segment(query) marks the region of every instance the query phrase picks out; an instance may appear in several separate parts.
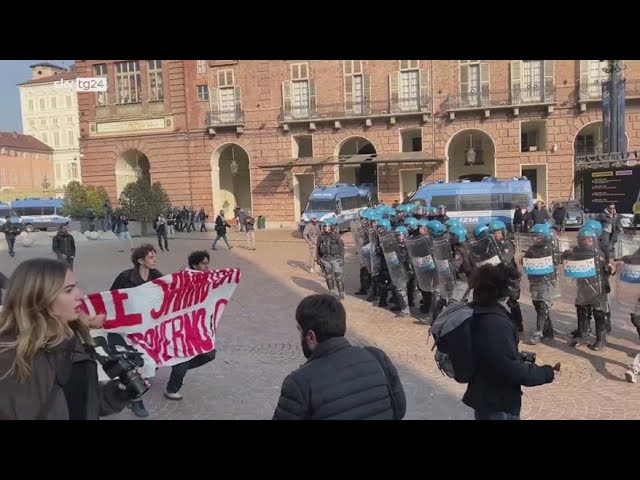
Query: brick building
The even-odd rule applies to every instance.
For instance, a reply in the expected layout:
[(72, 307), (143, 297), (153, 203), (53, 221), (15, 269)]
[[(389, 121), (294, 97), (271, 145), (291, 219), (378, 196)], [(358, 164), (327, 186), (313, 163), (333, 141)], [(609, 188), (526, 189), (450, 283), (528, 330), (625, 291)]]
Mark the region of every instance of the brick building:
[(18, 197), (35, 196), (39, 197), (53, 193), (54, 168), (53, 163), (53, 149), (30, 135), (24, 135), (13, 132), (0, 132), (0, 201), (10, 201)]
[[(601, 82), (606, 78), (603, 62), (586, 60), (460, 60), (308, 60), (210, 60), (80, 61), (75, 64), (79, 77), (107, 76), (108, 94), (79, 94), (82, 171), (85, 183), (105, 186), (114, 199), (126, 184), (140, 176), (164, 184), (174, 204), (230, 211), (237, 205), (266, 216), (268, 226), (289, 226), (298, 220), (313, 184), (350, 183), (376, 183), (380, 200), (401, 199), (424, 181), (467, 179), (476, 180), (488, 175), (504, 178), (523, 174), (532, 180), (537, 197), (548, 202), (580, 195), (574, 177), (574, 156), (599, 152), (602, 148)], [(640, 149), (640, 61), (626, 60), (626, 129), (630, 150)], [(472, 147), (475, 155), (466, 155)]]

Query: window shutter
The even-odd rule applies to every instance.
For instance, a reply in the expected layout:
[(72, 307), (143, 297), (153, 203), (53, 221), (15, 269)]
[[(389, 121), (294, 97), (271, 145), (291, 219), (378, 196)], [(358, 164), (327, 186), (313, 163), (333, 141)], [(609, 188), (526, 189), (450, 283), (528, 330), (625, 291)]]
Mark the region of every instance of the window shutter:
[(226, 71), (222, 70), (220, 71), (219, 71), (217, 76), (218, 80), (218, 85), (219, 87), (223, 87), (226, 86), (226, 79), (225, 72)]
[(214, 115), (218, 113), (219, 111), (219, 93), (218, 88), (211, 86), (209, 86), (209, 90), (208, 94), (209, 96), (210, 110)]
[(579, 99), (584, 99), (588, 98), (589, 94), (589, 86), (592, 81), (590, 78), (590, 64), (591, 60), (580, 60), (580, 78), (579, 95)]
[(369, 114), (371, 110), (371, 106), (370, 104), (371, 100), (370, 79), (369, 74), (362, 74), (363, 82), (363, 113)]
[(544, 86), (543, 101), (547, 102), (551, 102), (555, 100), (555, 72), (554, 70), (555, 64), (554, 60), (544, 60), (543, 67), (544, 65)]
[(353, 73), (356, 74), (361, 74), (363, 71), (362, 64), (362, 60), (353, 60)]
[(345, 110), (348, 114), (353, 112), (353, 75), (347, 75), (344, 80), (345, 84)]
[(304, 79), (308, 78), (308, 65), (305, 63), (299, 65), (300, 73), (300, 79)]
[(309, 112), (312, 116), (315, 114), (316, 110), (316, 93), (315, 80), (308, 80), (309, 90), (309, 104), (310, 108)]
[(282, 89), (283, 109), (285, 118), (289, 118), (291, 115), (292, 102), (291, 93), (291, 81), (284, 81), (282, 84)]
[(469, 66), (466, 64), (460, 64), (460, 82), (461, 106), (463, 107), (469, 105)]
[(234, 74), (233, 70), (227, 70), (226, 73), (226, 86), (233, 86), (234, 84)]
[(344, 63), (344, 72), (345, 76), (351, 75), (353, 73), (352, 66), (352, 60), (345, 60)]
[(236, 120), (240, 120), (242, 115), (242, 108), (241, 87), (237, 85), (234, 89), (235, 110), (236, 116)]
[(515, 60), (511, 62), (511, 67), (510, 71), (511, 75), (511, 98), (512, 104), (519, 104), (521, 97), (521, 89), (522, 67), (522, 60)]
[(420, 93), (420, 97), (419, 102), (421, 112), (422, 111), (430, 110), (430, 92), (431, 88), (430, 75), (430, 70), (426, 69), (419, 70)]
[(396, 71), (389, 74), (389, 87), (391, 113), (397, 110), (399, 106), (399, 92), (400, 76), (400, 72)]
[(409, 68), (409, 61), (407, 60), (400, 60), (400, 70), (405, 70)]
[(490, 103), (490, 68), (489, 63), (480, 63), (480, 79), (481, 101), (481, 106), (488, 106)]

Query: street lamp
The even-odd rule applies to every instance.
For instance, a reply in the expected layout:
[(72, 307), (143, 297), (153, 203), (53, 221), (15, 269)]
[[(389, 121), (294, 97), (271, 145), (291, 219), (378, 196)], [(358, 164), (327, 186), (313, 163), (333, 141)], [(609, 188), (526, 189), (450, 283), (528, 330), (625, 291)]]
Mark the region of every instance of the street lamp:
[(235, 149), (236, 148), (232, 147), (232, 159), (230, 165), (230, 169), (233, 176), (235, 176), (238, 172), (238, 164), (236, 160), (235, 159)]
[(475, 162), (476, 157), (476, 153), (473, 147), (473, 140), (472, 135), (470, 135), (469, 144), (469, 149), (466, 154), (467, 164), (472, 166)]

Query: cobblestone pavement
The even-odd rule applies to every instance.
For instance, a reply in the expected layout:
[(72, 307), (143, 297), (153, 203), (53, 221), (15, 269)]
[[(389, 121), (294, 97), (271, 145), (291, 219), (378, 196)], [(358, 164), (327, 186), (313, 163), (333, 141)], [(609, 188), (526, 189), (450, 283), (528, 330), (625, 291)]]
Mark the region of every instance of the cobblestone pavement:
[[(256, 231), (257, 251), (245, 249), (244, 235), (233, 232), (229, 236), (233, 250), (219, 243), (212, 259), (213, 266), (241, 268), (242, 280), (224, 314), (217, 340), (218, 355), (215, 361), (188, 373), (182, 391), (186, 398), (178, 402), (166, 400), (162, 395), (170, 369), (161, 369), (152, 381), (153, 389), (144, 397), (151, 419), (268, 419), (273, 415), (283, 377), (304, 362), (295, 325), (294, 310), (301, 298), (312, 293), (326, 291), (323, 277), (305, 270), (308, 250), (298, 234), (282, 231)], [(551, 385), (525, 389), (522, 414), (524, 419), (640, 419), (640, 386), (624, 382), (624, 372), (639, 348), (637, 335), (629, 322), (629, 314), (617, 310), (614, 301), (613, 328), (606, 351), (593, 352), (585, 347), (568, 348), (566, 335), (546, 345), (529, 346), (521, 344), (521, 349), (537, 352), (538, 364), (562, 362), (564, 374)], [(392, 358), (399, 370), (408, 398), (407, 419), (471, 419), (471, 411), (459, 401), (466, 387), (442, 376), (433, 360), (431, 345), (427, 346), (427, 328), (416, 323), (414, 318), (399, 318), (387, 310), (374, 307), (360, 297), (348, 295), (344, 302), (348, 316), (348, 337), (354, 344), (379, 346)], [(129, 266), (128, 253), (119, 252), (112, 242), (90, 243), (79, 246), (75, 269), (82, 287), (86, 292), (107, 289), (117, 274)], [(213, 233), (182, 233), (170, 243), (171, 252), (159, 252), (159, 267), (165, 274), (183, 267), (191, 250), (210, 248)], [(558, 330), (567, 333), (575, 327), (575, 308), (565, 297), (554, 304), (552, 317)], [(347, 233), (344, 237), (347, 247), (345, 271), (347, 294), (357, 290), (359, 262)], [(0, 271), (8, 275), (21, 259), (52, 254), (46, 249), (19, 248), (15, 259), (0, 250)], [(526, 331), (533, 330), (535, 318), (529, 299), (523, 296), (522, 300)], [(136, 419), (129, 410), (110, 418), (121, 419)]]

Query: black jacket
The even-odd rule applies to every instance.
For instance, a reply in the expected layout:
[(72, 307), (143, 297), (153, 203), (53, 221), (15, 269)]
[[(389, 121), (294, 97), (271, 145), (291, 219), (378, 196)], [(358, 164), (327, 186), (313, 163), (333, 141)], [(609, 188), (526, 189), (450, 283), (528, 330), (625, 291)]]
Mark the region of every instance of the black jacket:
[(523, 214), (521, 209), (516, 209), (514, 213), (513, 220), (513, 224), (519, 226), (521, 226), (523, 222)]
[(551, 366), (539, 366), (523, 362), (520, 357), (517, 346), (518, 342), (517, 331), (506, 310), (498, 304), (492, 307), (475, 307), (472, 328), (472, 345), (476, 369), (463, 398), (463, 403), (475, 410), (487, 412), (505, 412), (519, 416), (521, 409), (521, 386), (535, 386), (553, 382), (554, 372)]
[(532, 218), (534, 222), (534, 225), (541, 224), (545, 223), (545, 221), (551, 219), (551, 216), (546, 208), (539, 209), (535, 208), (534, 209), (532, 213)]
[(226, 228), (230, 226), (222, 216), (218, 215), (215, 220), (215, 230), (218, 236), (224, 236), (228, 233), (227, 232)]
[[(131, 288), (139, 286), (146, 283), (141, 277), (137, 268), (133, 268), (124, 271), (119, 274), (114, 281), (110, 289), (111, 290)], [(149, 276), (147, 281), (162, 277), (164, 275), (159, 271), (155, 269), (150, 270)]]
[(554, 220), (555, 224), (559, 225), (563, 225), (565, 224), (565, 220), (567, 213), (567, 211), (565, 207), (556, 207), (554, 210), (552, 215)]
[(286, 377), (283, 383), (281, 393), (273, 420), (363, 420), (370, 419), (391, 420), (395, 418), (391, 399), (389, 393), (389, 386), (393, 394), (399, 417), (404, 417), (406, 410), (405, 394), (396, 369), (384, 352), (376, 348), (364, 348), (353, 346), (343, 337), (335, 337), (322, 342), (304, 365)]
[(20, 234), (21, 230), (20, 225), (15, 224), (9, 221), (3, 225), (0, 229), (5, 235), (5, 238), (11, 240), (16, 238)]
[(52, 245), (52, 249), (57, 256), (64, 254), (68, 257), (75, 257), (76, 253), (76, 248), (74, 239), (71, 234), (63, 235), (60, 232), (53, 237)]

